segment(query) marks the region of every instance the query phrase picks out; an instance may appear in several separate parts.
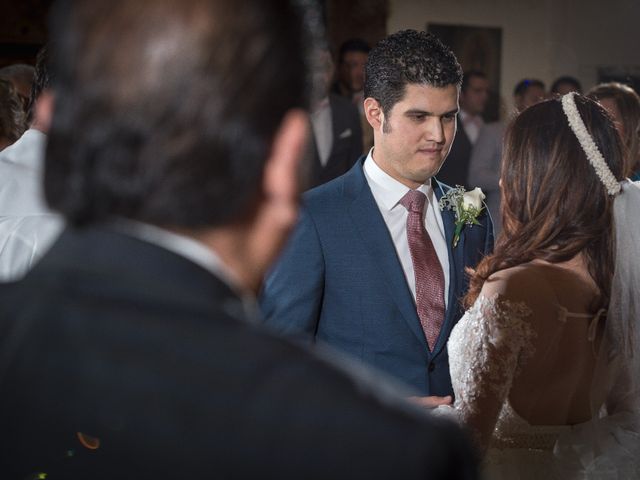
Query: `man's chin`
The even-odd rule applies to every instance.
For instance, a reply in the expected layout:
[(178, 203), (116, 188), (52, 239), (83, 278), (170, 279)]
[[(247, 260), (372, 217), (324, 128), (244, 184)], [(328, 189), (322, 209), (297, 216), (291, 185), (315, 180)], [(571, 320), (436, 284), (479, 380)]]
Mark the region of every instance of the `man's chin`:
[(431, 178), (436, 177), (440, 170), (442, 166), (442, 162), (441, 164), (439, 164), (437, 168), (432, 168), (426, 169), (420, 172), (419, 175), (416, 175), (416, 178), (420, 177), (423, 181), (420, 183), (425, 183), (431, 179)]

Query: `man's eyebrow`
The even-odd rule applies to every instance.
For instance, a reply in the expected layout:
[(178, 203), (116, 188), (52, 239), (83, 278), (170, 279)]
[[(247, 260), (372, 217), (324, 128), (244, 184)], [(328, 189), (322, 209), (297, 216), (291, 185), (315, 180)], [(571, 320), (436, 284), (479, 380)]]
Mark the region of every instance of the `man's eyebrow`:
[[(427, 111), (419, 109), (412, 109), (405, 111), (405, 113), (404, 114), (409, 116), (414, 115), (435, 116), (436, 116), (434, 113)], [(456, 108), (442, 114), (441, 116), (453, 115), (458, 114), (460, 108)]]

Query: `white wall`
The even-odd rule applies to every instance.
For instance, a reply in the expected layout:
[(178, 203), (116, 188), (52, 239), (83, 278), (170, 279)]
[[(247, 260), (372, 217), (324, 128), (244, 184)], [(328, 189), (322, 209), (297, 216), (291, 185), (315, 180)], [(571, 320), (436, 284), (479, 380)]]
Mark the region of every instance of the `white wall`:
[(404, 28), (425, 29), (428, 22), (502, 28), (501, 95), (504, 102), (511, 108), (513, 86), (524, 77), (540, 78), (549, 86), (555, 78), (565, 74), (577, 77), (586, 89), (592, 88), (597, 79), (596, 67), (607, 66), (640, 67), (640, 0), (405, 0), (390, 0), (390, 15), (387, 26), (389, 34)]

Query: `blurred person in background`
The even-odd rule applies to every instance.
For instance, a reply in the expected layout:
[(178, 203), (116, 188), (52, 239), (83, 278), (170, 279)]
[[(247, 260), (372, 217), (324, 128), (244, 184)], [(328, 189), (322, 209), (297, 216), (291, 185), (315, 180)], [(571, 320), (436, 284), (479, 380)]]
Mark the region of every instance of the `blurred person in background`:
[(588, 92), (588, 96), (602, 105), (612, 117), (623, 141), (628, 159), (628, 170), (624, 174), (634, 181), (640, 180), (640, 97), (630, 86), (616, 82), (599, 84)]
[(321, 47), (314, 57), (314, 73), (318, 87), (315, 96), (312, 100), (310, 117), (312, 126), (311, 159), (309, 183), (310, 188), (327, 182), (343, 174), (350, 169), (362, 153), (362, 133), (359, 113), (357, 107), (347, 99), (330, 91), (331, 83), (334, 71), (331, 55), (327, 47)]
[(373, 132), (365, 117), (363, 104), (364, 98), (365, 66), (370, 49), (369, 43), (359, 38), (353, 38), (345, 41), (341, 46), (338, 53), (337, 68), (337, 79), (333, 87), (333, 93), (337, 94), (349, 99), (358, 109), (360, 116), (362, 135), (363, 149), (363, 153), (367, 153), (373, 145)]
[(551, 86), (550, 92), (552, 96), (561, 96), (567, 93), (572, 92), (582, 93), (582, 87), (580, 82), (575, 78), (571, 76), (561, 76), (554, 81)]
[(49, 51), (47, 45), (38, 52), (36, 66), (36, 74), (31, 90), (27, 118), (30, 126), (15, 143), (0, 152), (0, 281), (7, 281), (19, 279), (41, 258), (62, 230), (63, 224), (61, 217), (50, 210), (44, 201), (42, 185), (44, 169), (44, 151), (53, 113), (54, 96), (50, 86)]
[(489, 81), (484, 73), (476, 70), (464, 72), (460, 95), (460, 112), (457, 119), (457, 131), (447, 160), (438, 173), (438, 180), (452, 186), (458, 185), (469, 186), (468, 180), (471, 156), (485, 123), (482, 115), (485, 110), (489, 96)]
[(22, 134), (26, 128), (26, 118), (21, 101), (12, 83), (8, 79), (0, 78), (0, 151), (15, 142)]
[(12, 82), (21, 101), (24, 112), (27, 113), (32, 83), (33, 83), (35, 75), (35, 69), (33, 66), (25, 64), (14, 64), (0, 68), (0, 78), (5, 78)]
[(542, 81), (535, 79), (524, 79), (517, 83), (514, 89), (514, 103), (517, 112), (521, 112), (528, 107), (537, 103), (545, 99), (546, 94), (545, 90), (545, 86)]
[(365, 66), (370, 49), (370, 47), (366, 41), (358, 38), (354, 38), (346, 41), (341, 45), (338, 53), (337, 80), (334, 86), (334, 92), (350, 99), (355, 102), (362, 101), (364, 85)]

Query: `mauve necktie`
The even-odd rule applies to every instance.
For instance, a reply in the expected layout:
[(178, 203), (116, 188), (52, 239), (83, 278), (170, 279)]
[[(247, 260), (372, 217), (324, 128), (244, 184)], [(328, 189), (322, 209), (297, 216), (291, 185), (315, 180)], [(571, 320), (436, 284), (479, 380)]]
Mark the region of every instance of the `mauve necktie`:
[(414, 268), (415, 278), (417, 312), (430, 350), (433, 350), (444, 320), (445, 311), (444, 294), (444, 274), (432, 242), (424, 226), (423, 213), (426, 197), (421, 191), (411, 190), (399, 201), (408, 210), (407, 227), (408, 242)]

